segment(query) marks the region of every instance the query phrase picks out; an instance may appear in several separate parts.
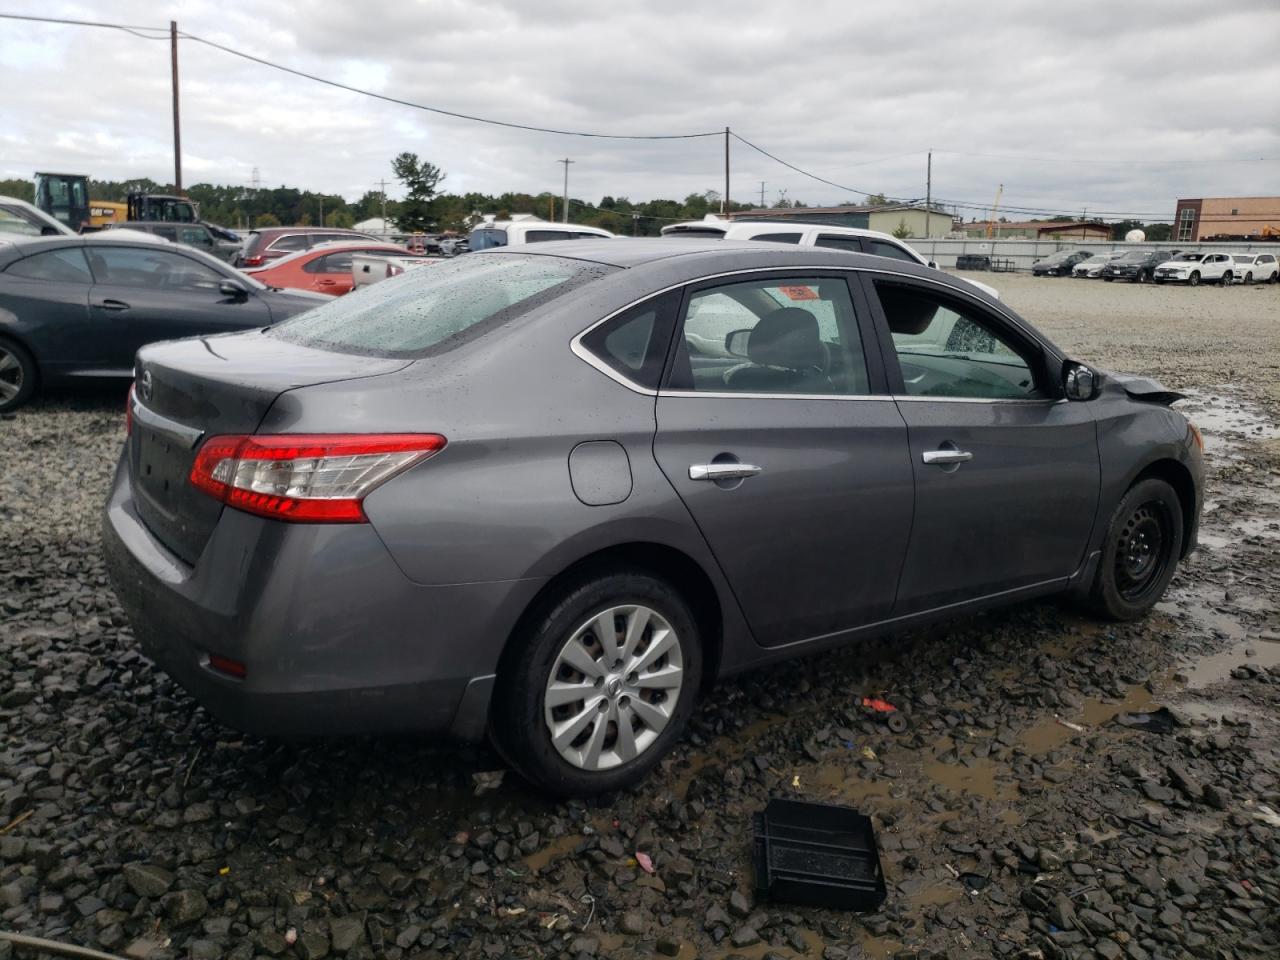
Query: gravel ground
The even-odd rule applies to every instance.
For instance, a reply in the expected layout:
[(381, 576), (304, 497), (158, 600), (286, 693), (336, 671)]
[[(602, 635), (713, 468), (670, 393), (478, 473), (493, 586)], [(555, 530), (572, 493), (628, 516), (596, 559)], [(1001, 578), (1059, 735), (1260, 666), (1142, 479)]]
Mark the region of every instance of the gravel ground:
[[(1080, 356), (1114, 369), (1151, 374), (1196, 394), (1184, 404), (1207, 434), (1210, 481), (1201, 550), (1182, 568), (1159, 610), (1139, 625), (1104, 625), (1051, 602), (1024, 606), (757, 672), (721, 685), (696, 713), (687, 740), (639, 790), (586, 803), (550, 804), (533, 795), (488, 752), (389, 738), (297, 747), (248, 739), (218, 725), (139, 654), (98, 559), (97, 515), (122, 436), (122, 388), (49, 397), (0, 422), (0, 663), (0, 928), (136, 957), (718, 957), (1278, 957), (1280, 944), (1280, 288), (1174, 289), (996, 275), (1007, 301)], [(849, 803), (874, 817), (890, 892), (881, 911), (868, 916), (755, 902), (751, 887), (749, 819), (773, 795)], [(901, 735), (865, 715), (858, 703), (868, 693), (892, 700), (910, 724)], [(1127, 715), (1162, 708), (1167, 731), (1131, 727)]]

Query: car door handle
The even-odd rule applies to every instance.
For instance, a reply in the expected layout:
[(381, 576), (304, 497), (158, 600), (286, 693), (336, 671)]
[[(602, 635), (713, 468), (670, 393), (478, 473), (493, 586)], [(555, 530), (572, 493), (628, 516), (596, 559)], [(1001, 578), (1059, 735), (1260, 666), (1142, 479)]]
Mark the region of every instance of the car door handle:
[(734, 479), (743, 479), (753, 477), (761, 473), (763, 468), (755, 465), (733, 462), (689, 465), (689, 479), (697, 481), (712, 481)]
[(112, 311), (122, 311), (130, 309), (130, 305), (122, 301), (111, 299), (105, 299), (97, 305), (101, 308)]
[(922, 452), (922, 459), (925, 464), (932, 465), (941, 465), (958, 464), (972, 460), (974, 455), (970, 452), (953, 449), (942, 449), (931, 451)]

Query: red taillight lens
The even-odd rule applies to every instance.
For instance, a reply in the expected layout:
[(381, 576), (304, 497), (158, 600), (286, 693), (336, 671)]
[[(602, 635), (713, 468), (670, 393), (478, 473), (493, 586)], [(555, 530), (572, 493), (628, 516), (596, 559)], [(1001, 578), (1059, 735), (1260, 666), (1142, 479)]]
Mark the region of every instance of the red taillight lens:
[(243, 258), (243, 265), (253, 267), (261, 266), (264, 262), (264, 257), (260, 255), (256, 255)]
[(128, 390), (126, 402), (126, 437), (131, 436), (133, 421), (133, 407), (135, 396), (135, 384), (131, 383)]
[(214, 654), (208, 654), (208, 665), (216, 671), (236, 679), (242, 680), (247, 677), (247, 669), (245, 663)]
[(214, 436), (200, 447), (188, 479), (197, 488), (232, 507), (252, 513), (287, 521), (356, 523), (367, 522), (361, 502), (367, 494), (394, 475), (442, 450), (447, 440), (439, 434), (316, 434), (298, 435)]

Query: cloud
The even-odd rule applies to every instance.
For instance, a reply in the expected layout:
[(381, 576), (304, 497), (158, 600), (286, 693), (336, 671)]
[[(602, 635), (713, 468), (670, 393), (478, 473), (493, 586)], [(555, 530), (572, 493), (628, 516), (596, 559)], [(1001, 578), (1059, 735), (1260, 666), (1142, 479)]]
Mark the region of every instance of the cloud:
[[(122, 0), (102, 9), (54, 0), (16, 11), (163, 26), (175, 18), (183, 30), (295, 68), (412, 101), (514, 122), (588, 131), (655, 133), (733, 130), (783, 158), (854, 190), (923, 197), (926, 149), (934, 149), (934, 196), (985, 206), (1004, 183), (1004, 205), (1170, 215), (1177, 196), (1280, 194), (1280, 133), (1270, 92), (1280, 87), (1280, 63), (1274, 55), (1280, 9), (1267, 0), (1245, 0), (1225, 8), (1186, 0), (1068, 5), (814, 2), (780, 7), (762, 0), (716, 3), (658, 0), (628, 6), (576, 0), (439, 0), (381, 5), (292, 0), (235, 9), (203, 0), (162, 3)], [(188, 179), (246, 183), (256, 167), (266, 185), (285, 183), (357, 197), (390, 173), (390, 157), (413, 150), (447, 170), (450, 191), (559, 190), (564, 156), (569, 156), (573, 196), (674, 197), (723, 187), (723, 140), (621, 141), (561, 137), (469, 123), (349, 94), (184, 40), (181, 47), (183, 141)], [(171, 176), (168, 44), (108, 31), (5, 22), (0, 54), (0, 87), (9, 92), (0, 176), (73, 166), (100, 178)], [(734, 199), (775, 199), (779, 192), (814, 205), (857, 199), (856, 194), (817, 183), (733, 142)], [(1113, 160), (1207, 159), (1197, 164), (1125, 164)], [(1272, 163), (1228, 162), (1243, 157), (1271, 157)]]

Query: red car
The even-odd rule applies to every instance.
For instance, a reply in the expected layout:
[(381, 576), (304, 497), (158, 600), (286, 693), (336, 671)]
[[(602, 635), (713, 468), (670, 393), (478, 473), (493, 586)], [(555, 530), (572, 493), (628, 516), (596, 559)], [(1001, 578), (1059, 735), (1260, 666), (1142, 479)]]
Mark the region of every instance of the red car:
[(328, 242), (284, 257), (265, 267), (247, 269), (243, 271), (268, 286), (312, 291), (336, 295), (349, 293), (354, 287), (352, 271), (352, 256), (357, 253), (393, 257), (410, 255), (406, 248), (390, 244), (365, 241)]

